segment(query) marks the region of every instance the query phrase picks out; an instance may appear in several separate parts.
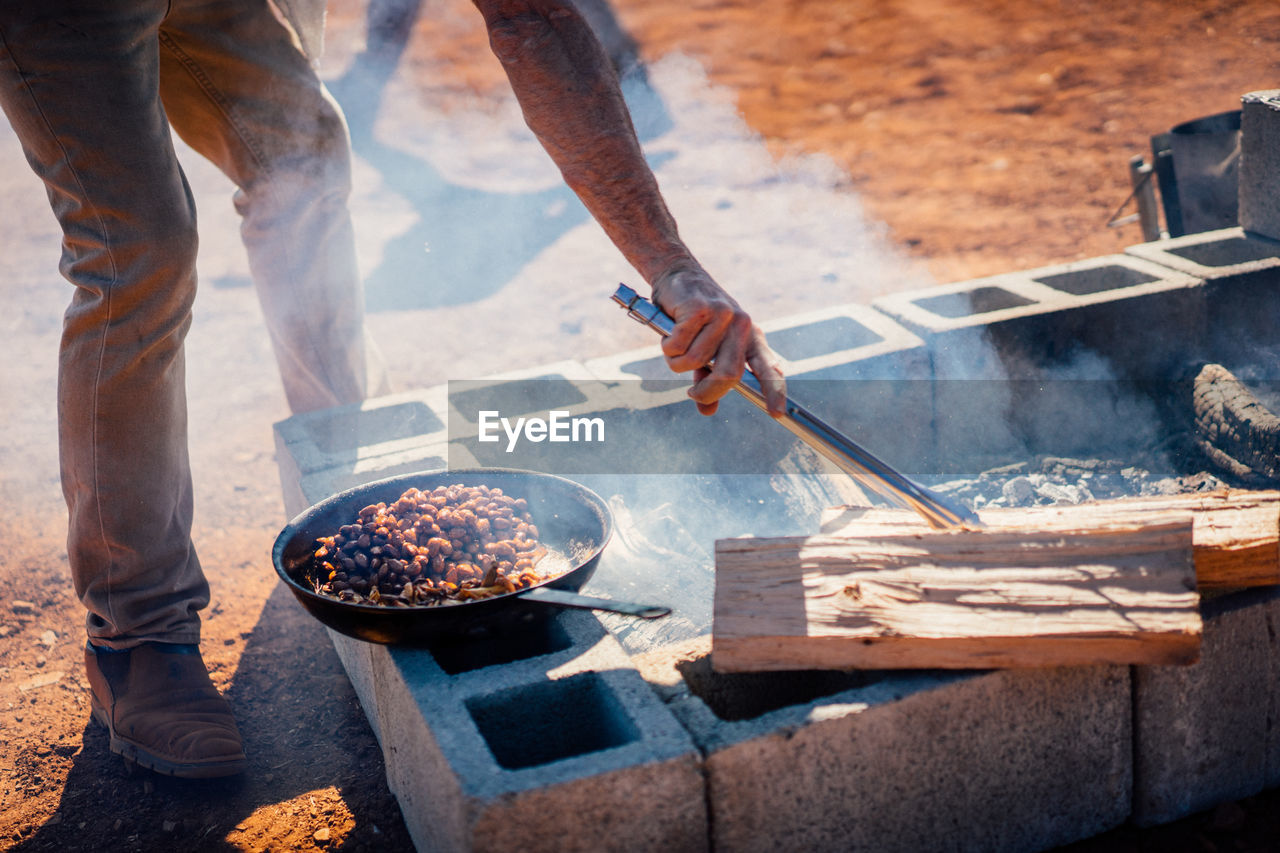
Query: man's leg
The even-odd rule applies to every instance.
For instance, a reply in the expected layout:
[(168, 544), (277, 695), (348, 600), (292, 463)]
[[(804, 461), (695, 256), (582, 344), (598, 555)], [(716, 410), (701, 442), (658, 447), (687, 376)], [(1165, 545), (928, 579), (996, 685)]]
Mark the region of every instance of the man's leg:
[(150, 640), (193, 644), (199, 637), (198, 610), (208, 603), (208, 589), (190, 541), (192, 493), (187, 447), (183, 346), (195, 291), (195, 210), (174, 153), (157, 91), (159, 61), (153, 34), (166, 7), (164, 0), (101, 2), (86, 0), (12, 0), (0, 12), (0, 100), (36, 173), (42, 178), (64, 234), (61, 271), (76, 288), (66, 315), (60, 353), (58, 398), (62, 481), (70, 515), (69, 558), (76, 591), (89, 609), (88, 634), (99, 644), (125, 648)]
[(61, 272), (76, 288), (65, 319), (59, 364), (59, 436), (63, 487), (69, 511), (68, 555), (75, 589), (88, 610), (86, 660), (94, 716), (109, 729), (111, 750), (166, 774), (199, 777), (238, 773), (246, 764), (231, 710), (213, 687), (198, 652), (199, 610), (208, 603), (208, 588), (191, 544), (192, 490), (187, 448), (183, 347), (195, 292), (196, 210), (176, 159), (159, 95), (159, 60), (156, 34), (167, 0), (8, 0), (0, 9), (0, 101), (33, 168), (43, 181), (64, 234)]
[(243, 217), (242, 234), (290, 406), (296, 412), (360, 401), (367, 389), (362, 294), (356, 263), (354, 239), (347, 203), (350, 191), (350, 147), (343, 118), (288, 28), (277, 19), (266, 0), (176, 0), (161, 29), (161, 92), (171, 123), (186, 142), (221, 168), (238, 187), (236, 206)]

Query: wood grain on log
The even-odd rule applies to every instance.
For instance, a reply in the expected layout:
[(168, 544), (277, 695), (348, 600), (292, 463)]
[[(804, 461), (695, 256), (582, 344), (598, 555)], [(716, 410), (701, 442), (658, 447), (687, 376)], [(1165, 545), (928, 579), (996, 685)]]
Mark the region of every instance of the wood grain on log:
[[(978, 513), (985, 524), (996, 529), (1049, 529), (1063, 526), (1085, 528), (1104, 519), (1143, 518), (1151, 514), (1169, 511), (1190, 512), (1194, 518), (1193, 551), (1198, 588), (1211, 589), (1280, 585), (1280, 491), (1217, 490), (1210, 492), (1120, 499), (1095, 503), (1024, 508), (992, 508)], [(823, 512), (820, 529), (823, 533), (846, 536), (875, 536), (890, 527), (926, 531), (928, 527), (915, 513), (904, 510), (858, 507), (833, 507)]]
[(1192, 519), (1190, 513), (1160, 513), (1141, 519), (1101, 519), (1077, 528), (937, 531), (880, 526), (878, 534), (723, 540), (717, 542), (712, 662), (717, 671), (732, 672), (796, 669), (1016, 667), (1112, 663), (1187, 664), (1198, 659), (1201, 625), (1192, 564)]

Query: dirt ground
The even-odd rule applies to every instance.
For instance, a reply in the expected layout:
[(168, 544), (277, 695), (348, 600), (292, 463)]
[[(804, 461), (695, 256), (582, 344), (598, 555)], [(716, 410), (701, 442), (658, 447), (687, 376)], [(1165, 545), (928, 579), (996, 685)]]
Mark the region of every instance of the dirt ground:
[[(66, 285), (56, 275), (58, 234), (41, 193), (10, 134), (0, 131), (0, 201), (6, 316), (1, 318), (0, 499), (8, 535), (0, 566), (0, 850), (406, 850), (412, 847), (384, 778), (379, 749), (324, 633), (295, 606), (270, 571), (269, 547), (284, 519), (270, 425), (288, 415), (269, 366), (272, 361), (224, 198), (204, 204), (204, 195), (227, 190), (196, 163), (189, 167), (208, 231), (202, 239), (202, 293), (189, 343), (189, 379), (199, 550), (214, 590), (202, 645), (215, 681), (231, 699), (245, 736), (251, 770), (241, 779), (205, 785), (125, 773), (89, 719), (81, 657), (83, 615), (69, 587), (54, 437), (54, 358)], [(1128, 194), (1127, 159), (1149, 150), (1149, 137), (1185, 120), (1237, 108), (1242, 93), (1275, 86), (1280, 65), (1280, 7), (1261, 0), (1137, 0), (1122, 4), (1093, 0), (905, 0), (750, 2), (746, 0), (614, 0), (616, 13), (649, 62), (680, 52), (703, 64), (711, 83), (732, 93), (743, 117), (776, 157), (823, 153), (839, 165), (838, 189), (858, 196), (896, 244), (943, 282), (1105, 254), (1141, 240), (1136, 224), (1108, 229), (1106, 222)], [(488, 51), (478, 17), (462, 0), (432, 0), (417, 26), (394, 87), (446, 110), (453, 104), (505, 101), (501, 69)], [(1121, 829), (1073, 847), (1075, 851), (1280, 851), (1280, 792), (1273, 791), (1153, 830)], [(338, 0), (331, 9), (325, 76), (338, 73), (362, 41), (362, 2)], [(379, 132), (394, 131), (395, 110), (384, 110)], [(536, 364), (565, 357), (550, 351), (530, 354)]]

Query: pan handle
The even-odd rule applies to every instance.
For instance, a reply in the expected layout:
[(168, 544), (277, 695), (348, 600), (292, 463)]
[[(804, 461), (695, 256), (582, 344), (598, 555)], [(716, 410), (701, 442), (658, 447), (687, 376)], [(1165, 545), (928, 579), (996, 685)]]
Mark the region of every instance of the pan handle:
[(647, 619), (656, 619), (670, 614), (671, 608), (587, 596), (572, 592), (544, 587), (538, 587), (518, 595), (522, 598), (554, 605), (575, 608), (607, 611), (636, 616)]

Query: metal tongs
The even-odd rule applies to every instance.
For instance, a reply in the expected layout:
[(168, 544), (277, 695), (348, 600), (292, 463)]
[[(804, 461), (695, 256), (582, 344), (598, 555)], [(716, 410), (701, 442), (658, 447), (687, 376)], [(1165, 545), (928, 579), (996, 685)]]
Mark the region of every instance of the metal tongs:
[[(917, 511), (932, 527), (939, 529), (978, 528), (985, 526), (971, 510), (948, 501), (905, 476), (811, 413), (788, 397), (784, 415), (774, 418), (811, 448), (834, 464), (861, 485), (899, 506)], [(673, 333), (674, 321), (659, 308), (628, 286), (620, 284), (612, 297), (632, 318), (665, 336)], [(767, 404), (758, 381), (749, 371), (733, 387), (757, 407), (767, 412)]]

